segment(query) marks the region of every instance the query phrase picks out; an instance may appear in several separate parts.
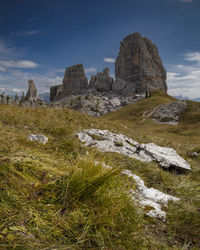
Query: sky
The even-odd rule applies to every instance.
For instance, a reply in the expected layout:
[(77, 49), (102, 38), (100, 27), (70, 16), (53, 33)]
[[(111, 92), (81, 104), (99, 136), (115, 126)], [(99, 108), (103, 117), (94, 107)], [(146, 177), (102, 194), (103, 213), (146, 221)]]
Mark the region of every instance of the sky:
[(28, 80), (33, 78), (40, 93), (49, 92), (50, 86), (62, 84), (65, 68), (81, 62), (84, 66), (86, 74), (89, 80), (91, 75), (101, 71), (106, 67), (110, 67), (110, 73), (114, 78), (114, 63), (119, 51), (120, 41), (131, 33), (138, 32), (152, 40), (157, 46), (162, 60), (167, 72), (168, 94), (173, 95), (180, 95), (192, 98), (200, 97), (200, 0), (72, 0), (0, 0), (0, 91), (10, 94), (26, 92), (28, 88)]

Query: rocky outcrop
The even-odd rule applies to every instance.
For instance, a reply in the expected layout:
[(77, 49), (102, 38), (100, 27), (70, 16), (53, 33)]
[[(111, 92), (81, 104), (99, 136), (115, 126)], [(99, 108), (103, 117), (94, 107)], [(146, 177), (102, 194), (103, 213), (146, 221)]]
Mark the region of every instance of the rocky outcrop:
[(89, 88), (101, 92), (110, 92), (112, 89), (113, 78), (110, 77), (109, 70), (110, 72), (109, 68), (105, 68), (103, 71), (103, 72), (98, 73), (96, 76), (94, 75), (91, 76), (91, 79), (89, 84)]
[(98, 117), (102, 115), (104, 115), (110, 112), (120, 109), (120, 108), (129, 104), (132, 104), (144, 98), (144, 96), (126, 96), (126, 97), (113, 94), (109, 93), (94, 92), (94, 93), (90, 92), (92, 93), (88, 93), (80, 95), (72, 95), (51, 103), (51, 106), (56, 107), (67, 107), (73, 109), (79, 110), (80, 112), (85, 113), (92, 116)]
[(142, 37), (139, 33), (135, 33), (126, 37), (121, 43), (120, 47), (120, 51), (116, 60), (115, 67), (115, 76), (116, 80), (113, 84), (112, 88), (114, 93), (125, 95), (134, 95), (137, 93), (142, 93), (149, 92), (156, 89), (167, 91), (166, 78), (166, 71), (163, 65), (157, 49), (156, 45), (152, 43), (149, 39)]
[(187, 102), (185, 101), (174, 101), (176, 102), (171, 102), (171, 103), (160, 106), (153, 112), (152, 116), (154, 120), (154, 121), (165, 124), (178, 124), (179, 120), (179, 116), (183, 113), (187, 106)]
[(140, 144), (137, 142), (121, 134), (116, 134), (112, 133), (107, 130), (89, 129), (91, 130), (85, 130), (77, 134), (80, 141), (84, 142), (84, 145), (87, 146), (97, 147), (100, 151), (105, 152), (114, 152), (137, 159), (144, 162), (149, 162), (154, 161), (158, 162), (161, 167), (171, 169), (171, 168), (179, 170), (191, 170), (189, 162), (188, 163), (176, 153), (176, 151), (170, 148), (157, 146), (153, 143), (144, 144)]
[(29, 80), (28, 83), (29, 87), (28, 91), (26, 95), (26, 100), (29, 101), (37, 101), (38, 99), (37, 89), (35, 84), (33, 80)]

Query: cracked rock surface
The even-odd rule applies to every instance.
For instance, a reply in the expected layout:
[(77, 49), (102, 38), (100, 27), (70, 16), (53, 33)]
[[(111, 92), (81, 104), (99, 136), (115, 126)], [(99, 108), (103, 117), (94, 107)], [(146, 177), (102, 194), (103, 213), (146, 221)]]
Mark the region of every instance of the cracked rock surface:
[(84, 143), (85, 146), (90, 146), (95, 147), (99, 150), (103, 152), (114, 152), (137, 159), (144, 162), (148, 162), (155, 161), (159, 163), (161, 167), (166, 168), (174, 168), (180, 170), (191, 170), (190, 164), (186, 162), (183, 158), (178, 155), (175, 150), (167, 147), (160, 147), (153, 143), (143, 144), (139, 144), (138, 142), (131, 139), (124, 135), (120, 134), (115, 134), (106, 130), (91, 129), (89, 130), (85, 130), (81, 132), (77, 133), (79, 140)]

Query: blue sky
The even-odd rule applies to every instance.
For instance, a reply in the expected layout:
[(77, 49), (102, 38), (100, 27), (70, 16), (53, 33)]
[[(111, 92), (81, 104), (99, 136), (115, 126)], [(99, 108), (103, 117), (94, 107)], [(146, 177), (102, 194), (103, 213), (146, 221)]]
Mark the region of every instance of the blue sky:
[(120, 41), (129, 34), (136, 32), (140, 32), (142, 36), (150, 38), (158, 47), (160, 55), (168, 73), (168, 80), (169, 94), (188, 96), (192, 98), (200, 97), (200, 0), (194, 0), (75, 0), (71, 1), (65, 0), (0, 0), (0, 92), (4, 91), (8, 93), (27, 91), (27, 81), (32, 78), (35, 82), (40, 93), (49, 91), (49, 87), (56, 84), (61, 84), (65, 68), (78, 63), (83, 63), (88, 78), (108, 66), (114, 76), (114, 62), (119, 50)]

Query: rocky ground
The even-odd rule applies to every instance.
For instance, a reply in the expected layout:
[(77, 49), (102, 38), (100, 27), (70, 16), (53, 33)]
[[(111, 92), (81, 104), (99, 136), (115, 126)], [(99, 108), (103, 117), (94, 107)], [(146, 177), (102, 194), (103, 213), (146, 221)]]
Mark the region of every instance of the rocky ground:
[(156, 108), (153, 113), (152, 116), (154, 120), (155, 121), (164, 124), (174, 124), (174, 125), (178, 124), (180, 115), (183, 113), (187, 106), (187, 105), (186, 101), (177, 101), (164, 105), (162, 105)]
[(79, 95), (72, 95), (70, 96), (54, 102), (50, 104), (50, 106), (55, 107), (66, 107), (72, 109), (78, 110), (83, 113), (87, 114), (91, 116), (100, 117), (98, 116), (104, 115), (110, 112), (115, 111), (121, 108), (130, 104), (132, 104), (146, 97), (144, 96), (146, 95), (138, 95), (131, 97), (132, 96), (126, 97), (117, 95), (112, 93), (108, 93), (104, 92), (105, 93), (94, 92), (90, 92), (85, 94)]

